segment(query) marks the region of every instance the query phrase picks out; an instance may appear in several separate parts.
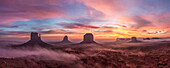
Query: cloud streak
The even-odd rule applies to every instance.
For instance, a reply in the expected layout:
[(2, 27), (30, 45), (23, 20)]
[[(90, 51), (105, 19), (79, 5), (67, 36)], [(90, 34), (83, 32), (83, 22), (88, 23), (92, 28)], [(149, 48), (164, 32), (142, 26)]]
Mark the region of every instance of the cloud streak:
[[(169, 36), (167, 31), (170, 31), (169, 24), (170, 20), (169, 19), (170, 14), (169, 5), (170, 1), (168, 0), (160, 1), (162, 0), (137, 0), (139, 1), (134, 0), (130, 1), (122, 0), (72, 0), (29, 0), (25, 1), (21, 0), (0, 0), (0, 20), (0, 24), (1, 36), (6, 37), (14, 37), (14, 35), (23, 35), (18, 32), (23, 32), (26, 30), (30, 31), (28, 32), (34, 31), (41, 32), (47, 34), (58, 34), (63, 35), (68, 34), (72, 35), (76, 34), (76, 35), (80, 34), (81, 35), (87, 32), (93, 32), (99, 36), (99, 35), (104, 34), (104, 36), (112, 36), (119, 37), (140, 36), (138, 37), (145, 36), (160, 36), (162, 37)], [(25, 37), (28, 33), (22, 33)], [(141, 30), (146, 30), (148, 31), (143, 31)], [(22, 24), (26, 24), (27, 25), (22, 25)], [(55, 36), (57, 35), (52, 35)]]

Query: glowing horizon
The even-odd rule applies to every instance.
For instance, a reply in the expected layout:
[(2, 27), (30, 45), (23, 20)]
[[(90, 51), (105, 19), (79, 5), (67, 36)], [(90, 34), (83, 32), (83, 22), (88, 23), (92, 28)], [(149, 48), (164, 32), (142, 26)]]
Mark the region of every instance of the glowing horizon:
[(11, 0), (1, 0), (0, 3), (0, 35), (0, 39), (14, 39), (29, 38), (30, 32), (38, 32), (42, 34), (43, 39), (61, 39), (63, 36), (68, 35), (70, 39), (82, 39), (83, 35), (86, 33), (93, 33), (95, 37), (95, 39), (111, 39), (120, 38), (141, 37), (170, 37), (170, 10), (169, 5), (170, 7), (170, 1), (168, 0), (137, 0), (139, 1), (133, 0), (129, 1), (125, 0)]

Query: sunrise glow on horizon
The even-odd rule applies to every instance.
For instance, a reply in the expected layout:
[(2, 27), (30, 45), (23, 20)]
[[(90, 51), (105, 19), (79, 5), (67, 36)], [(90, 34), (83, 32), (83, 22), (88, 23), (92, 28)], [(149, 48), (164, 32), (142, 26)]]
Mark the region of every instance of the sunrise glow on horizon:
[(82, 39), (84, 34), (87, 33), (93, 33), (95, 37), (95, 39), (112, 39), (119, 38), (142, 37), (170, 37), (170, 1), (168, 0), (114, 0), (0, 0), (0, 39), (14, 39), (29, 38), (30, 32), (38, 32), (42, 34), (43, 39), (61, 39), (63, 36), (68, 35), (70, 39)]

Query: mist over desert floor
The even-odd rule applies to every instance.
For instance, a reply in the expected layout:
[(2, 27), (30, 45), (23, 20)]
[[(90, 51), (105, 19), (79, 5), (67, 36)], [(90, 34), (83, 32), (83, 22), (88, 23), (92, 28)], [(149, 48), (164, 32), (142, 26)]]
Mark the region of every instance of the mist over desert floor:
[(29, 68), (169, 68), (170, 66), (170, 39), (159, 39), (155, 40), (140, 40), (143, 42), (135, 43), (130, 43), (127, 41), (121, 41), (109, 40), (111, 41), (105, 40), (99, 40), (96, 42), (100, 44), (92, 44), (94, 43), (86, 44), (70, 44), (66, 45), (58, 44), (54, 44), (50, 42), (46, 43), (53, 44), (53, 48), (47, 48), (35, 47), (32, 50), (22, 49), (17, 48), (17, 49), (10, 48), (9, 46), (13, 44), (20, 44), (23, 42), (13, 41), (2, 41), (0, 42), (1, 46), (0, 51), (0, 67), (3, 68), (24, 68), (22, 67)]

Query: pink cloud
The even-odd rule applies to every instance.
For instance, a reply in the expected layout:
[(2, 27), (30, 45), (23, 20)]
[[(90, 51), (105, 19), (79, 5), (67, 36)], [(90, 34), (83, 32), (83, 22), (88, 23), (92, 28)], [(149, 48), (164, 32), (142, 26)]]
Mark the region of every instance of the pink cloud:
[(105, 15), (113, 17), (114, 16), (121, 16), (119, 15), (120, 13), (121, 12), (127, 12), (128, 10), (128, 9), (125, 4), (126, 4), (126, 2), (117, 0), (81, 0), (84, 4), (99, 11), (103, 12)]
[[(152, 1), (138, 1), (134, 0), (130, 1), (122, 0), (81, 0), (81, 2), (85, 4), (87, 6), (92, 8), (105, 14), (107, 16), (102, 18), (110, 19), (108, 18), (113, 19), (117, 21), (116, 23), (128, 25), (130, 26), (135, 23), (137, 25), (133, 25), (137, 28), (146, 27), (157, 27), (161, 28), (162, 27), (166, 28), (170, 26), (167, 25), (170, 25), (169, 22), (170, 22), (169, 19), (170, 13), (169, 15), (168, 10), (164, 10), (167, 8), (166, 3), (167, 5), (168, 1), (155, 1), (153, 4)], [(95, 12), (89, 11), (91, 14)], [(137, 16), (138, 18), (135, 17)], [(164, 7), (165, 9), (163, 9)], [(161, 14), (160, 12), (161, 10)]]
[(65, 12), (67, 11), (63, 8), (59, 8), (59, 7), (64, 5), (66, 4), (70, 4), (74, 3), (72, 1), (64, 0), (11, 0), (13, 1), (3, 0), (3, 1), (1, 0), (0, 3), (1, 8), (0, 11), (0, 16), (1, 14), (0, 20), (1, 24), (6, 23), (8, 23), (14, 21), (28, 21), (30, 19), (41, 19), (50, 18), (59, 17), (63, 17), (67, 16)]

